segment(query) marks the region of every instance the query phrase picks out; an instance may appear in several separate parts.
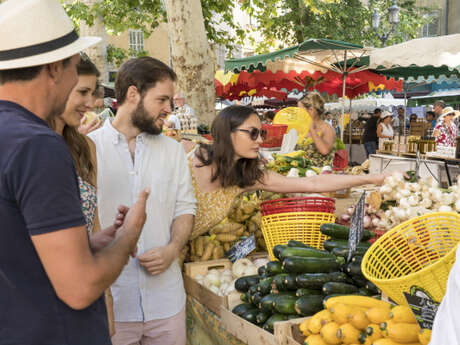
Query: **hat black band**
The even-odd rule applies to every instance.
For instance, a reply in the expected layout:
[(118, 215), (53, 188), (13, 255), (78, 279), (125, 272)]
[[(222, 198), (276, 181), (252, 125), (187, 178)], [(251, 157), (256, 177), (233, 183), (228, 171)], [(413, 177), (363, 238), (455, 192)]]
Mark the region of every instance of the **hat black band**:
[(59, 38), (49, 41), (25, 47), (18, 48), (7, 50), (0, 51), (0, 61), (10, 60), (24, 58), (45, 53), (56, 50), (72, 43), (80, 38), (74, 29), (71, 32)]

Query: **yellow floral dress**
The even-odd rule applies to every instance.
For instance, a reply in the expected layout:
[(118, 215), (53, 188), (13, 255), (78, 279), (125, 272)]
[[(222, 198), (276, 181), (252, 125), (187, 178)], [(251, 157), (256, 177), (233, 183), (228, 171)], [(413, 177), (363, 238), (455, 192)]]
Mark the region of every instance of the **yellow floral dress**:
[[(317, 167), (332, 166), (334, 158), (334, 150), (332, 150), (326, 155), (321, 154), (317, 149), (312, 137), (308, 136), (310, 137), (305, 137), (302, 141), (298, 146), (298, 148), (306, 152), (306, 156), (311, 162), (313, 166)], [(321, 132), (317, 132), (318, 135), (321, 136)]]
[(191, 240), (209, 231), (214, 226), (223, 220), (228, 214), (235, 197), (243, 191), (238, 186), (234, 186), (225, 188), (220, 188), (211, 192), (204, 192), (199, 189), (192, 165), (192, 161), (190, 158), (189, 163), (195, 195), (197, 202), (197, 206), (194, 226), (191, 237)]

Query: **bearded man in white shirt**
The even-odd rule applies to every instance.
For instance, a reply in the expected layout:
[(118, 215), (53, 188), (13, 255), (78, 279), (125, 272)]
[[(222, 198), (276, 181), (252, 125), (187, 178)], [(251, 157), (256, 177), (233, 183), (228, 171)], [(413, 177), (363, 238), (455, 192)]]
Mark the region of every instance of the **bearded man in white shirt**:
[(130, 59), (122, 65), (117, 74), (115, 92), (119, 107), (114, 121), (107, 120), (102, 128), (90, 134), (97, 147), (98, 175), (98, 204), (100, 221), (103, 226), (113, 220), (113, 205), (123, 203), (131, 205), (141, 188), (150, 187), (152, 192), (146, 208), (147, 219), (138, 242), (138, 256), (129, 261), (119, 278), (111, 287), (114, 301), (115, 327), (116, 334), (111, 338), (114, 345), (129, 345), (133, 344), (150, 345), (185, 345), (185, 293), (178, 259), (180, 251), (186, 244), (192, 229), (196, 205), (186, 155), (180, 144), (161, 134), (164, 122), (171, 110), (176, 74), (165, 64), (150, 57)]

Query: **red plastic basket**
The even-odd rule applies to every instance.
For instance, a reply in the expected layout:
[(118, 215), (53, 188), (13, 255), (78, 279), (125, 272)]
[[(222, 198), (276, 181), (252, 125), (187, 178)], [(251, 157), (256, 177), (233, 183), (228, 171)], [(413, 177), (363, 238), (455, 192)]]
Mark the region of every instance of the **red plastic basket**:
[(334, 155), (333, 165), (333, 169), (336, 170), (342, 170), (346, 168), (348, 164), (348, 153), (346, 149), (341, 149), (343, 150), (337, 150)]
[(329, 213), (333, 214), (335, 210), (335, 200), (331, 198), (321, 197), (301, 197), (297, 198), (287, 198), (265, 201), (261, 203), (261, 214), (264, 216), (274, 214), (284, 213), (291, 212), (318, 212)]
[(267, 136), (266, 138), (260, 146), (263, 147), (267, 148), (274, 147), (281, 147), (282, 142), (284, 134), (286, 133), (288, 127), (287, 125), (275, 124), (262, 124), (262, 129), (266, 130), (267, 132)]

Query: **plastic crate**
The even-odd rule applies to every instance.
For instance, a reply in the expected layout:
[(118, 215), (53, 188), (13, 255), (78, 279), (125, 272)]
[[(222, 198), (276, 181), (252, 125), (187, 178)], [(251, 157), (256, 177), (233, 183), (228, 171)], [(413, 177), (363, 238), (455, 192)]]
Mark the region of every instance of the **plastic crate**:
[(345, 169), (348, 165), (348, 153), (346, 149), (341, 149), (343, 150), (339, 150), (335, 151), (333, 163), (333, 169), (336, 170), (341, 170)]
[(323, 197), (300, 197), (296, 198), (288, 198), (278, 199), (267, 201), (261, 202), (261, 213), (263, 216), (268, 215), (281, 213), (294, 212), (317, 212), (334, 213), (335, 209), (335, 200), (331, 198)]
[(284, 135), (286, 132), (288, 127), (287, 125), (277, 124), (262, 124), (262, 129), (267, 131), (267, 136), (266, 138), (260, 146), (265, 148), (276, 147), (281, 147)]

